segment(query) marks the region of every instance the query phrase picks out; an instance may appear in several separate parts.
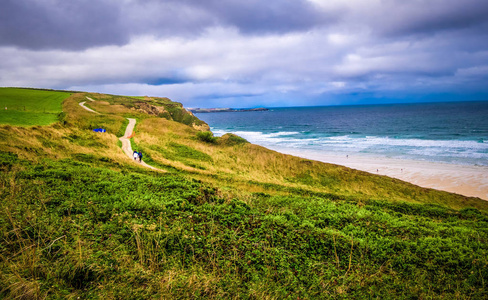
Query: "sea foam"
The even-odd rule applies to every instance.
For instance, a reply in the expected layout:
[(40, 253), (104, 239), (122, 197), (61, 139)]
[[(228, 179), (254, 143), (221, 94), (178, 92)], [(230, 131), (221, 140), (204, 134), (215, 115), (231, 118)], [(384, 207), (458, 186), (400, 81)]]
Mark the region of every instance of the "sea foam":
[(331, 153), (338, 155), (359, 155), (397, 158), (472, 165), (488, 165), (488, 102), (433, 103), (427, 104), (324, 107), (281, 108), (266, 112), (229, 113), (213, 114), (201, 114), (197, 116), (208, 123), (215, 134), (220, 135), (230, 132), (238, 135), (252, 142), (275, 150), (286, 149)]
[[(434, 140), (416, 139), (396, 138), (373, 136), (354, 136), (350, 135), (334, 136), (318, 136), (312, 137), (299, 132), (273, 132), (269, 133), (256, 131), (235, 131), (233, 133), (246, 139), (250, 142), (274, 149), (285, 148), (311, 150), (346, 155), (361, 154), (365, 155), (372, 154), (398, 158), (411, 159), (415, 159), (465, 164), (488, 165), (488, 143), (465, 140)], [(216, 130), (215, 135), (219, 136), (228, 132), (221, 130)]]

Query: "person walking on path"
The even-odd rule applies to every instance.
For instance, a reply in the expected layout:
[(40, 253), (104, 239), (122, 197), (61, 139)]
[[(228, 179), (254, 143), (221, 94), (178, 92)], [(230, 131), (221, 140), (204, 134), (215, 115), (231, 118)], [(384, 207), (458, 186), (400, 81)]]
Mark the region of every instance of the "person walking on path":
[(139, 162), (143, 161), (142, 160), (142, 155), (143, 157), (142, 152), (138, 152)]
[[(133, 133), (134, 127), (136, 123), (136, 120), (132, 118), (126, 118), (129, 120), (129, 124), (127, 126), (124, 136), (120, 137), (119, 140), (121, 141), (122, 145), (122, 149), (127, 156), (134, 159), (134, 152), (132, 149), (130, 140), (128, 137)], [(141, 160), (140, 164), (145, 167), (156, 171), (163, 172), (168, 172), (165, 170), (159, 169), (147, 164)]]
[(136, 162), (139, 157), (139, 153), (135, 150), (134, 149), (133, 156), (133, 157)]

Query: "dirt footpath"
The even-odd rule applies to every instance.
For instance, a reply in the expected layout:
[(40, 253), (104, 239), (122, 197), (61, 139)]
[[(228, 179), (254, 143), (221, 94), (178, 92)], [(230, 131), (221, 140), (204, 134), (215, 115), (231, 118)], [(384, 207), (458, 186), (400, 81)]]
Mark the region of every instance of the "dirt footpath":
[[(136, 122), (136, 120), (132, 118), (126, 118), (130, 121), (126, 129), (124, 136), (118, 139), (122, 142), (122, 149), (130, 159), (133, 159), (133, 148), (132, 150), (130, 139), (128, 138), (132, 133), (134, 129)], [(140, 164), (146, 167), (154, 170), (163, 171), (147, 164), (143, 161), (141, 160)]]

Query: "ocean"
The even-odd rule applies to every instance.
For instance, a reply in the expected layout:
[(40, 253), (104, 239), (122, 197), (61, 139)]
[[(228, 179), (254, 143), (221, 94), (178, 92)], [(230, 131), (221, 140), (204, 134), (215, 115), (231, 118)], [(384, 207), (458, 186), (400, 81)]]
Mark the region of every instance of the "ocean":
[(325, 155), (356, 156), (402, 159), (480, 166), (488, 166), (488, 102), (451, 102), (447, 103), (424, 103), (350, 106), (306, 107), (273, 108), (268, 111), (247, 112), (200, 113), (195, 115), (202, 120), (207, 122), (216, 136), (220, 136), (226, 133), (234, 133), (256, 144), (285, 153), (301, 151)]

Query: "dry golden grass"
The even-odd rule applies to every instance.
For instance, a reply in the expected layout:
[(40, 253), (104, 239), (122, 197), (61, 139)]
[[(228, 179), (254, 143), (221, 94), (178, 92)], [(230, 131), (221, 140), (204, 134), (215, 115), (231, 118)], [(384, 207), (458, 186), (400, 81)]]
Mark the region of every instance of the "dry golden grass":
[[(19, 276), (9, 276), (6, 282), (10, 283), (9, 290), (11, 291), (10, 295), (12, 298), (10, 299), (44, 299), (47, 297), (41, 293), (40, 288), (40, 283), (36, 280), (25, 280), (22, 276), (18, 275)], [(20, 269), (19, 272), (23, 272)]]
[(102, 100), (107, 99), (111, 99), (112, 97), (112, 96), (107, 94), (93, 93), (88, 93), (90, 94), (85, 94), (92, 99), (100, 99)]
[(9, 138), (0, 140), (0, 147), (16, 154), (22, 158), (34, 161), (45, 158), (60, 159), (67, 158), (79, 153), (97, 155), (102, 155), (114, 161), (126, 164), (127, 158), (117, 144), (118, 140), (114, 134), (98, 133), (87, 130), (75, 130), (67, 128), (55, 128), (51, 126), (27, 128), (17, 127), (0, 126), (0, 135), (4, 136)]
[[(231, 146), (205, 143), (196, 138), (197, 130), (182, 124), (158, 118), (150, 118), (139, 123), (135, 140), (155, 161), (189, 173), (189, 176), (217, 186), (231, 196), (245, 197), (249, 193), (262, 193), (286, 195), (289, 189), (318, 193), (334, 194), (340, 197), (352, 197), (357, 200), (374, 198), (378, 200), (444, 204), (449, 203), (450, 207), (458, 209), (470, 205), (484, 210), (488, 209), (488, 205), (483, 202), (458, 195), (426, 189), (395, 179), (383, 176), (374, 175), (340, 166), (313, 161), (279, 153), (257, 145), (249, 144), (242, 144)], [(163, 152), (170, 152), (175, 144), (182, 145), (210, 156), (212, 160), (203, 160), (180, 157), (176, 154), (171, 158), (165, 157)], [(195, 169), (194, 165), (200, 166)]]
[(200, 267), (196, 267), (190, 272), (179, 269), (171, 269), (166, 271), (160, 281), (160, 290), (164, 296), (164, 294), (169, 297), (172, 295), (182, 293), (177, 289), (181, 289), (181, 285), (185, 286), (185, 294), (192, 298), (197, 297), (202, 294), (211, 299), (219, 299), (219, 291), (216, 289), (217, 283), (220, 279), (217, 275), (207, 273)]
[[(81, 153), (86, 155), (102, 156), (112, 161), (120, 163), (127, 163), (127, 157), (122, 151), (118, 145), (118, 139), (115, 134), (119, 131), (124, 123), (125, 118), (118, 116), (111, 116), (111, 117), (96, 115), (83, 109), (79, 106), (77, 101), (84, 99), (84, 94), (76, 94), (65, 100), (63, 109), (66, 114), (67, 127), (59, 123), (48, 126), (34, 126), (29, 128), (19, 127), (14, 127), (6, 125), (0, 126), (0, 147), (16, 154), (22, 158), (34, 161), (45, 158), (61, 159), (68, 158)], [(97, 127), (98, 123), (109, 131), (105, 133), (92, 132), (91, 127)]]
[(117, 115), (128, 114), (134, 113), (134, 111), (122, 105), (112, 105), (108, 102), (104, 101), (97, 101), (93, 102), (87, 103), (89, 107), (100, 113), (105, 114)]
[[(211, 174), (226, 174), (231, 177), (234, 181), (241, 182), (254, 181), (268, 183), (279, 184), (287, 186), (300, 186), (300, 185), (289, 183), (285, 183), (285, 178), (291, 176), (302, 173), (310, 169), (310, 165), (315, 163), (275, 152), (256, 145), (248, 144), (230, 147), (210, 144), (199, 141), (195, 139), (196, 130), (184, 125), (166, 120), (156, 119), (147, 119), (138, 126), (139, 135), (135, 136), (136, 143), (145, 146), (154, 145), (161, 149), (169, 149), (168, 146), (172, 143), (178, 143), (206, 154), (212, 157), (212, 161), (198, 161), (206, 170), (190, 169), (200, 175)], [(145, 149), (151, 156), (165, 164), (172, 163), (153, 150)], [(189, 170), (180, 164), (173, 163), (172, 165), (183, 170)], [(201, 179), (205, 177), (198, 177)]]
[[(111, 115), (103, 114), (95, 114), (84, 109), (78, 104), (87, 100), (85, 94), (75, 94), (70, 97), (64, 101), (63, 106), (63, 111), (65, 112), (66, 116), (65, 120), (70, 124), (82, 129), (93, 129), (99, 127), (104, 127), (109, 132), (114, 134), (118, 133), (125, 121), (125, 118), (122, 116), (110, 114)], [(92, 102), (89, 104), (96, 103), (98, 102)]]

